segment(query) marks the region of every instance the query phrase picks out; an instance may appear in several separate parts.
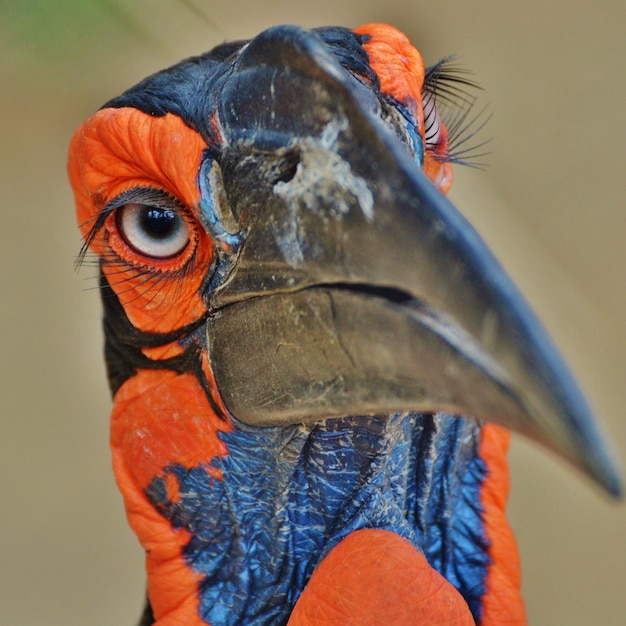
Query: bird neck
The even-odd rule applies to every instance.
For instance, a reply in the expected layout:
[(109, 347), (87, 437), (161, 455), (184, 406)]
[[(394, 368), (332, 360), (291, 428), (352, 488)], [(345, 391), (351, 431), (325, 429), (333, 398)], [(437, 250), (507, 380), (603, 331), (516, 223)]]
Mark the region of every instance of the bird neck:
[(122, 386), (115, 399), (111, 438), (117, 482), (124, 496), (129, 520), (147, 552), (148, 588), (156, 619), (174, 613), (182, 624), (284, 623), (319, 562), (344, 538), (362, 527), (389, 530), (410, 541), (427, 558), (428, 562), (460, 591), (478, 618), (490, 559), (481, 503), (481, 491), (487, 471), (480, 453), (481, 427), (476, 421), (442, 415), (397, 414), (390, 416), (341, 418), (314, 424), (259, 428), (216, 418), (195, 375), (144, 369)]

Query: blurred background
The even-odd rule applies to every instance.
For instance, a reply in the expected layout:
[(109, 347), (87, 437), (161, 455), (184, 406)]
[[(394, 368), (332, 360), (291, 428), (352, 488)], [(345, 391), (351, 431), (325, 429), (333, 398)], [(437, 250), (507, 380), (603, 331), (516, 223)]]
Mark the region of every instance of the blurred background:
[[(626, 451), (626, 324), (626, 221), (624, 161), (626, 82), (626, 4), (620, 0), (529, 0), (525, 2), (441, 0), (290, 1), (120, 0), (1, 0), (0, 5), (0, 323), (2, 411), (0, 415), (0, 623), (7, 626), (54, 625), (124, 626), (135, 623), (143, 601), (144, 579), (141, 549), (128, 529), (110, 468), (108, 444), (109, 399), (101, 358), (100, 303), (90, 268), (75, 273), (73, 263), (80, 246), (65, 170), (67, 144), (75, 127), (108, 99), (153, 72), (229, 39), (247, 38), (276, 23), (355, 26), (368, 21), (388, 21), (404, 30), (430, 63), (453, 52), (473, 71), (493, 115), (485, 135), (493, 137), (487, 172), (458, 168), (452, 198), (490, 244), (554, 337), (602, 421), (622, 466)], [(511, 454), (512, 492), (509, 511), (522, 553), (524, 593), (531, 625), (618, 625), (626, 623), (626, 506), (611, 502), (586, 480), (534, 446), (515, 438)]]

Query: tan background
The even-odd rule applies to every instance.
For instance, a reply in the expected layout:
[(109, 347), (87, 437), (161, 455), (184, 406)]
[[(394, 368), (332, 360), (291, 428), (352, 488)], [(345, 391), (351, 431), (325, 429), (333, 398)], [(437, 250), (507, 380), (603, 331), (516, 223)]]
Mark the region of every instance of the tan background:
[[(142, 555), (128, 528), (110, 472), (107, 441), (108, 396), (100, 356), (99, 302), (89, 268), (76, 275), (71, 266), (80, 245), (64, 170), (67, 143), (74, 128), (107, 99), (151, 72), (227, 39), (249, 37), (271, 24), (290, 22), (307, 26), (387, 21), (404, 29), (430, 62), (454, 51), (475, 71), (493, 111), (491, 168), (484, 173), (467, 170), (459, 173), (453, 198), (491, 244), (554, 336), (603, 421), (621, 460), (625, 457), (626, 345), (624, 133), (626, 5), (622, 0), (508, 2), (504, 0), (419, 0), (198, 2), (205, 21), (181, 0), (116, 2), (112, 0), (37, 2), (15, 0), (1, 5), (0, 22), (0, 306), (1, 388), (0, 445), (0, 625), (131, 625), (138, 614), (143, 592)], [(512, 451), (513, 493), (509, 512), (522, 550), (525, 595), (532, 625), (626, 625), (626, 506), (611, 503), (585, 481), (530, 445), (516, 440)]]

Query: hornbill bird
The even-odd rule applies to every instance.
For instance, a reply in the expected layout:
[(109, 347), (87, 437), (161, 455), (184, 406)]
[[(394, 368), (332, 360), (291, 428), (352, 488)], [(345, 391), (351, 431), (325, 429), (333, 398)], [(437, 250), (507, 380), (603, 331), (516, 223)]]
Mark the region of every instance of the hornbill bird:
[(106, 104), (77, 130), (71, 143), (68, 169), (87, 252), (97, 255), (104, 312), (105, 356), (114, 403), (111, 421), (113, 467), (131, 525), (146, 552), (148, 599), (142, 625), (263, 624), (525, 624), (516, 544), (505, 518), (509, 430), (517, 431), (555, 451), (616, 496), (620, 483), (582, 394), (532, 312), (474, 230), (444, 196), (452, 181), (452, 162), (463, 159), (454, 149), (453, 134), (467, 130), (466, 114), (445, 123), (442, 106), (467, 93), (470, 81), (439, 63), (428, 69), (405, 35), (387, 25), (367, 24), (356, 29), (273, 27), (249, 41), (228, 43), (153, 75)]

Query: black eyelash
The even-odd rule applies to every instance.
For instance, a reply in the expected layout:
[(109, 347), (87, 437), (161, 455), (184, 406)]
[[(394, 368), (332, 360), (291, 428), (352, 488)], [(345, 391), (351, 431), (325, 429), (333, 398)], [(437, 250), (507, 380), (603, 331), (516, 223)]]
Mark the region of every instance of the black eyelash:
[(491, 137), (468, 146), (469, 141), (482, 131), (491, 118), (486, 105), (476, 112), (477, 93), (483, 89), (470, 78), (472, 72), (454, 63), (455, 56), (444, 58), (426, 70), (422, 93), (433, 98), (440, 117), (447, 129), (449, 142), (447, 154), (435, 156), (446, 162), (456, 163), (480, 169), (487, 167), (486, 163), (479, 160), (491, 153), (481, 149), (491, 141)]
[[(135, 297), (126, 300), (127, 304), (146, 296), (152, 291), (151, 300), (160, 295), (163, 289), (174, 290), (172, 301), (176, 300), (178, 292), (184, 283), (186, 278), (195, 269), (195, 257), (193, 257), (183, 266), (177, 270), (166, 273), (156, 272), (147, 266), (133, 266), (122, 260), (114, 253), (110, 252), (103, 256), (88, 253), (87, 259), (90, 266), (100, 268), (104, 265), (111, 267), (117, 267), (121, 269), (108, 272), (109, 285), (113, 287), (119, 287), (126, 283), (133, 281), (132, 289), (136, 289), (137, 293)], [(103, 297), (115, 296), (117, 298), (129, 290), (122, 288), (110, 293), (104, 293)], [(98, 275), (90, 278), (98, 278), (98, 285), (92, 288), (100, 290), (102, 286)], [(144, 279), (138, 284), (137, 279)], [(115, 279), (119, 274), (120, 280)], [(128, 271), (133, 272), (130, 276)]]

